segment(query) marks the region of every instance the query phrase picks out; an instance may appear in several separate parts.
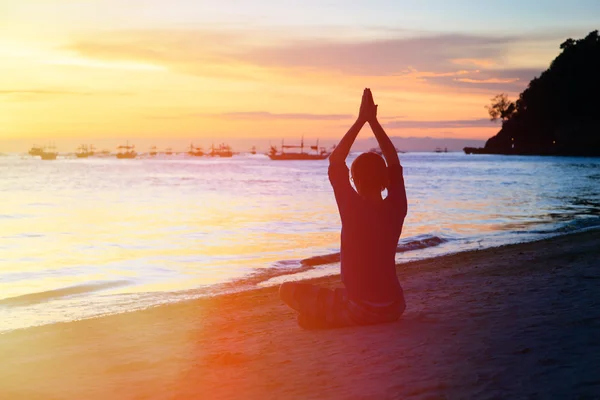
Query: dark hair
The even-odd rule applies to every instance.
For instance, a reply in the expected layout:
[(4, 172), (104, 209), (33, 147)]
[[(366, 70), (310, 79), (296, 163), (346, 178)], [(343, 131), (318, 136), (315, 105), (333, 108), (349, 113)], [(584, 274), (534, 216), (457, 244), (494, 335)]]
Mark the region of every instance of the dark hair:
[(386, 164), (384, 160), (379, 154), (372, 152), (368, 152), (360, 155), (353, 161), (351, 168), (352, 179), (353, 179), (357, 189), (361, 188), (361, 191), (382, 191), (387, 187), (388, 181), (388, 174)]

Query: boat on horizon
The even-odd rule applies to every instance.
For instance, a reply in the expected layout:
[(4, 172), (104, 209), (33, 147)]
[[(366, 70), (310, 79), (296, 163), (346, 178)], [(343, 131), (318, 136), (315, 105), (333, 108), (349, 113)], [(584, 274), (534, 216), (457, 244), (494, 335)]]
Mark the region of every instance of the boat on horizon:
[(87, 158), (91, 156), (95, 155), (95, 148), (92, 144), (88, 147), (87, 145), (82, 145), (77, 148), (77, 150), (75, 154), (77, 158)]
[(166, 155), (171, 155), (173, 154), (172, 147), (171, 149), (170, 147), (166, 149), (165, 152)]
[[(279, 152), (275, 146), (271, 146), (270, 152), (267, 154), (271, 160), (325, 160), (332, 152), (327, 151), (325, 147), (319, 147), (319, 142), (318, 138), (315, 146), (308, 146), (309, 150), (315, 151), (314, 153), (304, 152), (304, 141), (302, 137), (300, 145), (285, 145), (282, 139), (281, 150)], [(284, 149), (300, 149), (300, 152), (292, 152), (286, 153)]]
[(115, 156), (119, 159), (133, 159), (137, 157), (137, 153), (135, 151), (135, 146), (133, 145), (129, 145), (128, 141), (127, 144), (123, 146), (123, 145), (117, 147), (118, 151), (117, 155)]
[(41, 153), (39, 154), (42, 160), (56, 160), (58, 153), (54, 145), (50, 145), (43, 148)]
[[(373, 148), (369, 149), (369, 152), (371, 152), (381, 155), (379, 156), (383, 156), (383, 152), (378, 146), (377, 148)], [(405, 153), (405, 152), (395, 147), (396, 153)]]
[(34, 145), (28, 152), (29, 155), (33, 157), (34, 156), (41, 156), (44, 151), (44, 148), (36, 145)]
[(192, 142), (190, 145), (190, 148), (188, 152), (189, 155), (195, 157), (201, 157), (205, 155), (203, 151), (202, 147), (196, 147)]
[(153, 157), (157, 155), (158, 153), (157, 147), (156, 146), (152, 146), (150, 149), (149, 156)]
[(211, 150), (209, 154), (210, 157), (223, 157), (228, 158), (233, 156), (233, 152), (231, 147), (230, 146), (223, 143), (216, 147), (216, 149), (214, 145), (211, 146)]
[(446, 153), (448, 152), (447, 147), (443, 149), (439, 147), (438, 146), (435, 150), (436, 153)]
[(77, 158), (86, 158), (89, 156), (88, 149), (86, 145), (82, 145), (78, 147), (76, 152), (75, 154)]

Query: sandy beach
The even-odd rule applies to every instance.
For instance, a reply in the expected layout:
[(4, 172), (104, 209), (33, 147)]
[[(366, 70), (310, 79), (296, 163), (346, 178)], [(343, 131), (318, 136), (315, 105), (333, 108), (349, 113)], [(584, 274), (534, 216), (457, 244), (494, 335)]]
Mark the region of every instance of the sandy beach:
[[(297, 326), (293, 312), (279, 301), (276, 286), (149, 309), (149, 310), (14, 331), (0, 336), (0, 399), (136, 399), (323, 398), (327, 399), (432, 398), (600, 398), (600, 306), (597, 294), (600, 280), (600, 231), (590, 231), (536, 242), (457, 254), (400, 265), (398, 271), (409, 309), (398, 323), (327, 331), (304, 331)], [(314, 282), (328, 286), (340, 285), (339, 277), (323, 277)]]

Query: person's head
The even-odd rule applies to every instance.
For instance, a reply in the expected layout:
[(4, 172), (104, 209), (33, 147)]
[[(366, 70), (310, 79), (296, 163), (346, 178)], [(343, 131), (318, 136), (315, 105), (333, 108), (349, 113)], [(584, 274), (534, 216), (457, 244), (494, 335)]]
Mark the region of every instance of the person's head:
[(368, 152), (360, 155), (353, 161), (351, 168), (351, 174), (358, 193), (362, 196), (368, 197), (378, 195), (388, 186), (388, 173), (386, 164), (383, 158), (375, 152)]

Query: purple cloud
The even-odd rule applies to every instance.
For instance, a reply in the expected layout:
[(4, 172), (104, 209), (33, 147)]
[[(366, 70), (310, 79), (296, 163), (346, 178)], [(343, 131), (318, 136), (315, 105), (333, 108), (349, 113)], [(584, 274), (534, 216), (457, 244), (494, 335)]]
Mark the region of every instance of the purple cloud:
[(525, 69), (485, 70), (481, 70), (473, 71), (463, 75), (457, 76), (443, 76), (429, 77), (423, 78), (427, 81), (439, 85), (458, 88), (463, 88), (470, 89), (475, 88), (489, 90), (494, 90), (500, 92), (520, 92), (526, 87), (530, 80), (541, 74), (542, 69), (523, 68)]
[(260, 111), (242, 112), (212, 113), (191, 113), (175, 115), (151, 116), (149, 118), (158, 119), (174, 119), (200, 117), (209, 117), (225, 119), (250, 120), (252, 119), (265, 120), (345, 120), (353, 118), (353, 116), (348, 114), (322, 114), (300, 113), (273, 113), (265, 111)]
[[(207, 32), (200, 30), (151, 30), (147, 31), (132, 31), (101, 35), (71, 44), (68, 48), (85, 56), (103, 59), (142, 60), (169, 65), (185, 73), (200, 75), (222, 74), (227, 77), (233, 72), (222, 69), (222, 65), (250, 64), (259, 68), (323, 70), (336, 71), (344, 75), (367, 76), (389, 76), (422, 73), (422, 79), (437, 85), (476, 89), (511, 90), (521, 88), (542, 69), (498, 70), (497, 66), (512, 48), (520, 42), (535, 40), (541, 41), (556, 40), (556, 33), (536, 36), (490, 36), (470, 34), (444, 34), (410, 37), (347, 41), (326, 39), (290, 40), (267, 44), (260, 40), (251, 40), (255, 34)], [(240, 77), (246, 79), (251, 79), (250, 75)]]
[(311, 41), (296, 41), (273, 47), (251, 48), (245, 52), (237, 53), (241, 59), (261, 65), (280, 67), (301, 67), (335, 69), (348, 73), (371, 75), (387, 75), (400, 74), (408, 70), (439, 72), (451, 72), (460, 69), (452, 60), (459, 59), (492, 59), (504, 55), (509, 44), (519, 41), (519, 37), (491, 37), (453, 34), (448, 35), (353, 42)]
[(461, 128), (484, 127), (489, 127), (493, 126), (492, 122), (488, 119), (474, 119), (472, 120), (448, 120), (430, 121), (408, 120), (396, 120), (385, 123), (385, 128), (431, 128), (440, 129)]

